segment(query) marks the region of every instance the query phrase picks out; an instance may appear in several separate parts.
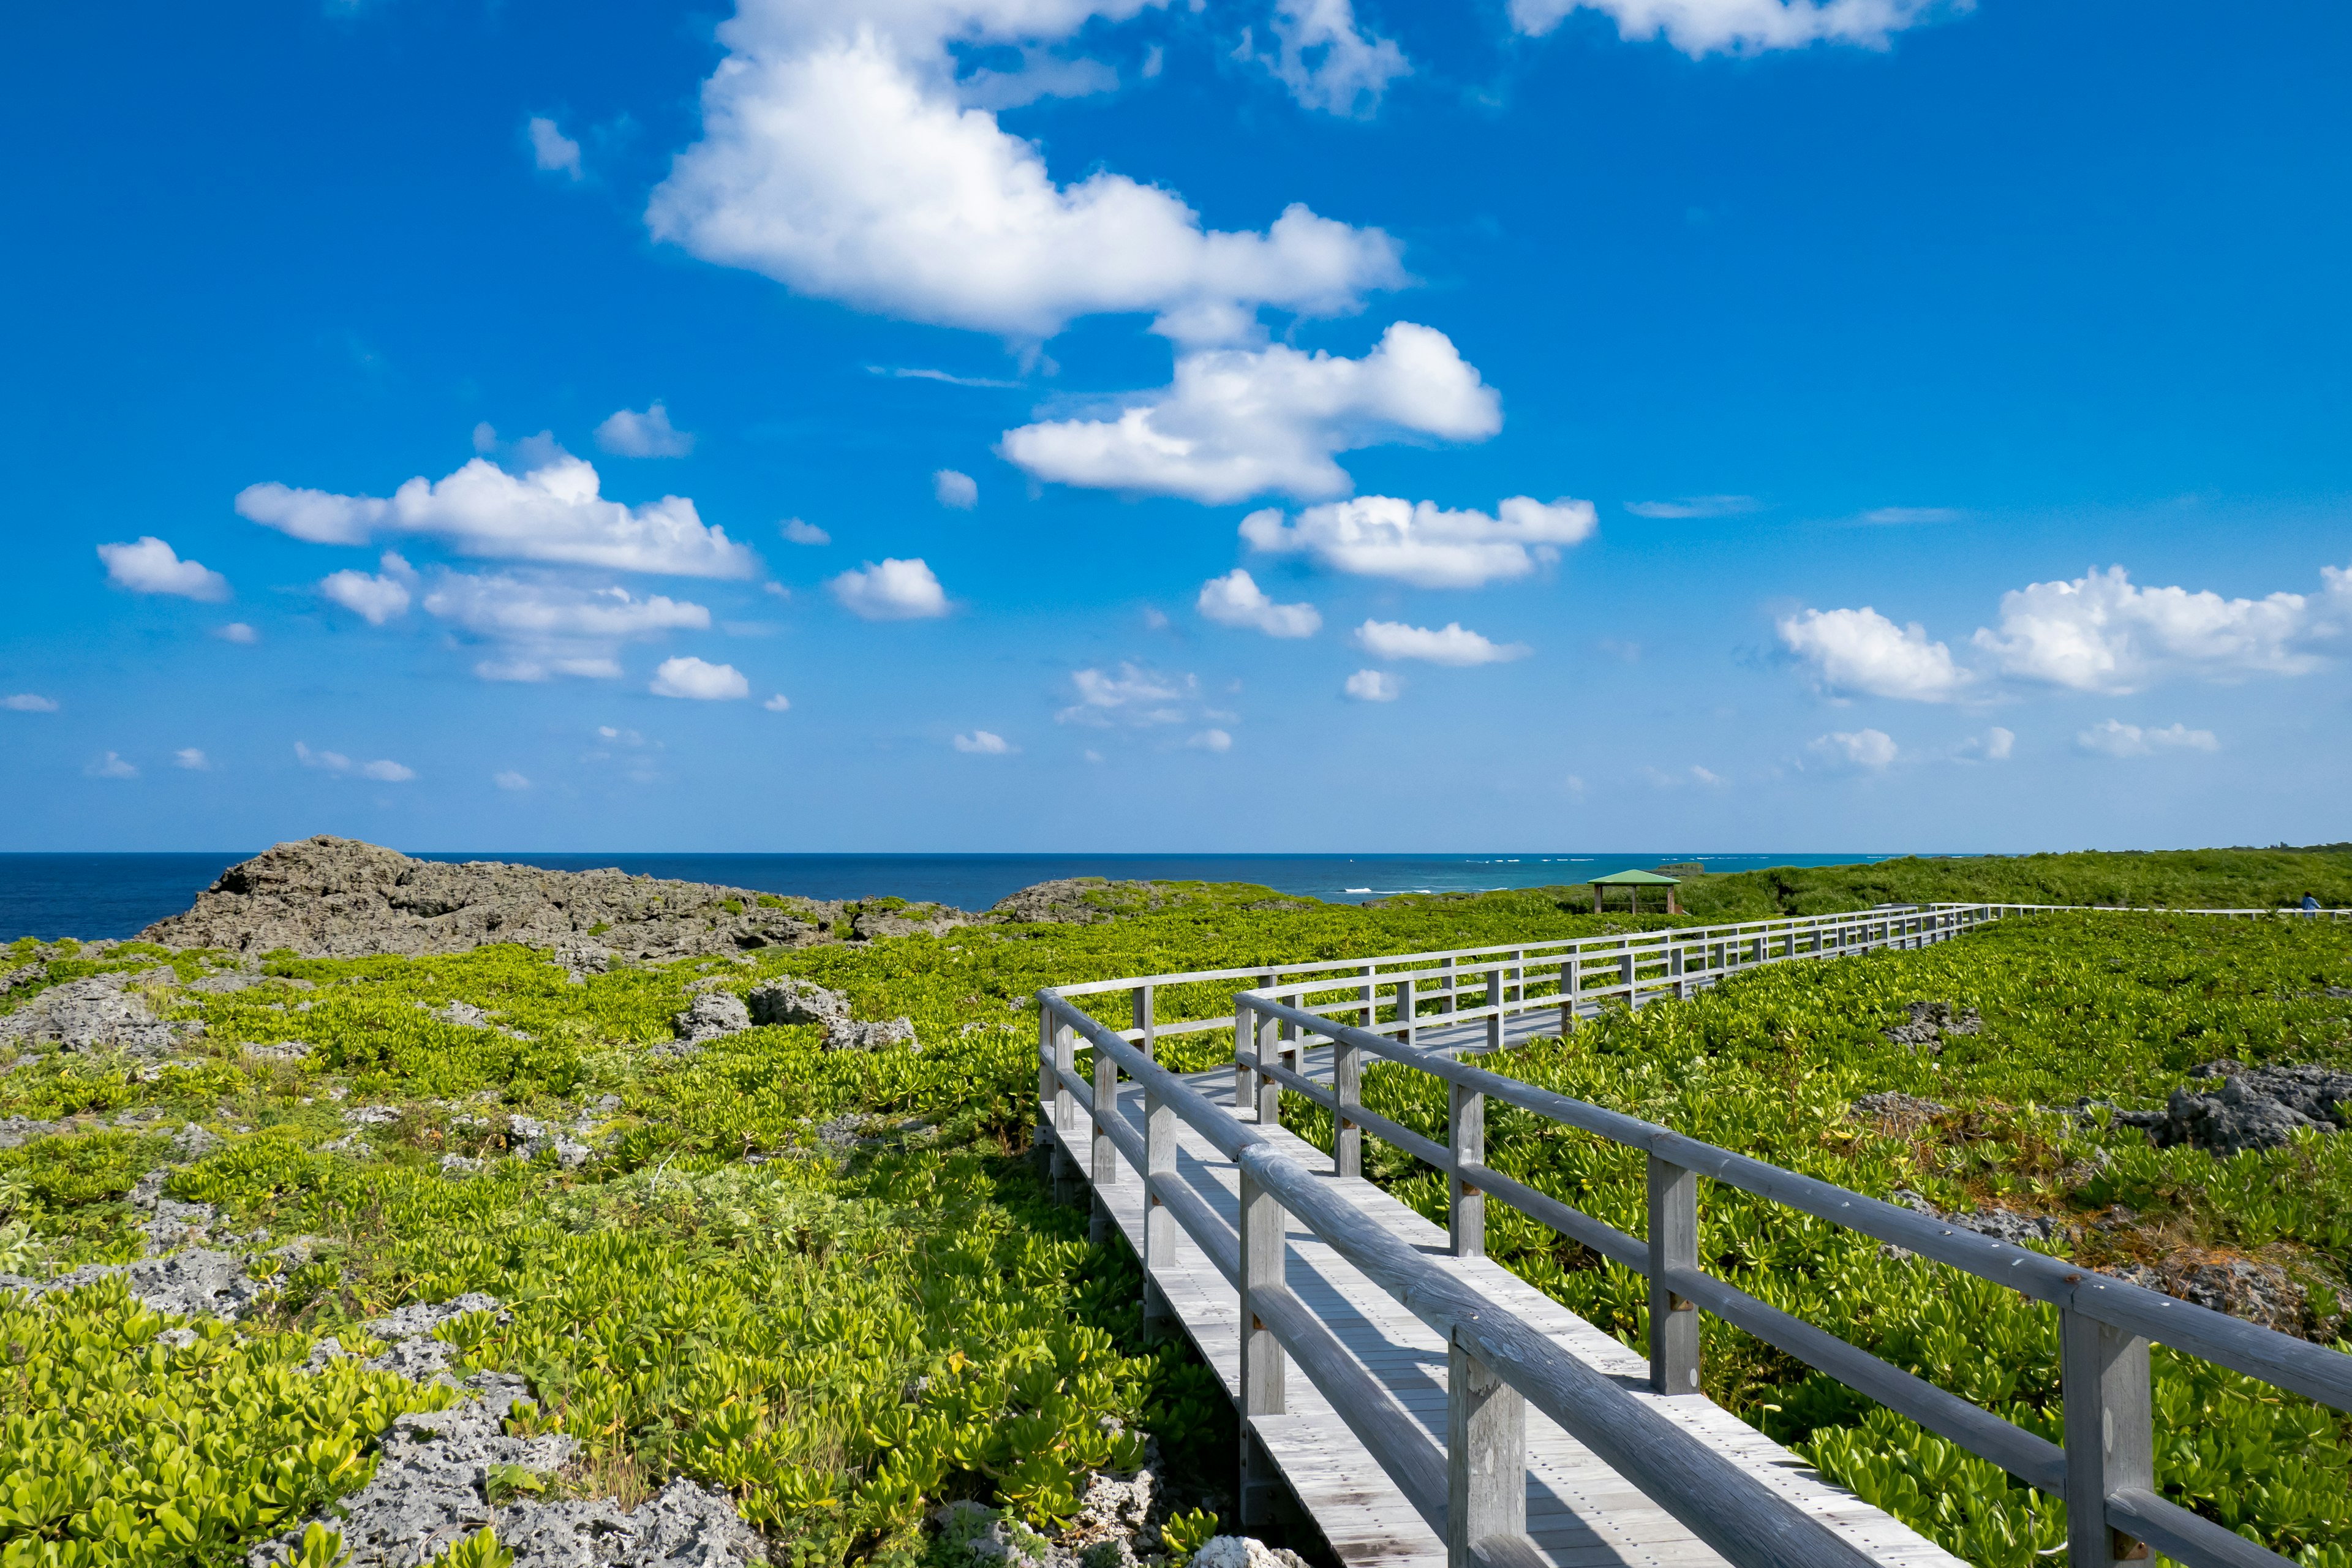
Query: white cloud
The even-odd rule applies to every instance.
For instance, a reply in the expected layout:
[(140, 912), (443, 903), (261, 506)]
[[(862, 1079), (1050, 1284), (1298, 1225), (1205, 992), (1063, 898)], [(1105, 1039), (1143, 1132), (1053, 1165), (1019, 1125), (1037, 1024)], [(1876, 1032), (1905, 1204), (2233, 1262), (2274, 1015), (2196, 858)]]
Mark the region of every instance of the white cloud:
[(2111, 719), (2077, 733), (2076, 742), (2084, 750), (2119, 758), (2147, 755), (2165, 751), (2198, 751), (2211, 752), (2219, 750), (2218, 739), (2210, 731), (2190, 730), (2179, 721), (2166, 728), (2145, 728)]
[(1761, 509), (1763, 503), (1756, 498), (1743, 495), (1710, 495), (1680, 498), (1670, 500), (1622, 502), (1625, 510), (1633, 515), (1653, 520), (1680, 520), (1706, 519), (1746, 514)]
[(1548, 35), (1571, 12), (1591, 9), (1615, 20), (1622, 38), (1630, 42), (1664, 37), (1673, 47), (1695, 58), (1710, 53), (1749, 54), (1827, 43), (1885, 48), (1892, 35), (1946, 13), (1959, 14), (1971, 10), (1975, 0), (1510, 0), (1509, 14), (1517, 31), (1533, 36)]
[[(2184, 674), (2225, 679), (2256, 673), (2298, 674), (2315, 667), (2316, 660), (2297, 645), (2307, 635), (2326, 632), (2315, 620), (2313, 601), (2301, 595), (2276, 592), (2259, 601), (2175, 587), (2139, 588), (2120, 565), (2071, 581), (2038, 583), (2002, 595), (1999, 630), (1979, 628), (1973, 640), (2011, 675), (2087, 691), (2123, 695), (2168, 676)], [(2330, 596), (2339, 587), (2336, 576), (2324, 578)]]
[(596, 589), (499, 575), (442, 574), (422, 602), (426, 613), (474, 637), (499, 644), (503, 651), (477, 664), (474, 671), (484, 679), (536, 682), (559, 675), (595, 679), (616, 679), (622, 670), (615, 656), (622, 642), (653, 637), (669, 630), (706, 630), (712, 622), (707, 606), (658, 595), (638, 597), (618, 585)]
[(635, 458), (684, 458), (693, 451), (696, 437), (675, 429), (664, 404), (656, 399), (643, 414), (625, 408), (612, 414), (595, 428), (594, 435), (601, 448), (614, 455)]
[(1724, 777), (1703, 766), (1693, 764), (1688, 771), (1693, 780), (1701, 785), (1714, 787), (1722, 785), (1727, 782)]
[(1360, 701), (1383, 702), (1396, 700), (1400, 694), (1400, 684), (1392, 675), (1371, 668), (1362, 668), (1347, 678), (1344, 689), (1349, 697)]
[(1951, 521), (1964, 515), (1958, 509), (1938, 507), (1912, 507), (1894, 506), (1869, 510), (1861, 514), (1863, 521), (1883, 525), (1902, 525)]
[(1870, 606), (1855, 609), (1808, 610), (1777, 623), (1783, 644), (1813, 667), (1818, 680), (1827, 689), (1923, 701), (1945, 701), (1958, 696), (1975, 679), (1973, 673), (1957, 665), (1947, 644), (1928, 641), (1920, 624), (1899, 626)]
[(14, 711), (31, 712), (54, 712), (58, 710), (59, 704), (52, 699), (36, 693), (17, 693), (0, 698), (0, 708)]
[[(708, 261), (755, 270), (802, 292), (882, 314), (1034, 341), (1050, 337), (1079, 315), (1156, 311), (1164, 332), (1230, 336), (1248, 330), (1260, 306), (1328, 315), (1357, 308), (1367, 290), (1403, 283), (1395, 241), (1289, 206), (1265, 232), (1208, 232), (1177, 194), (1101, 169), (1067, 186), (1055, 184), (1036, 146), (1004, 132), (981, 99), (1002, 104), (1024, 95), (996, 72), (958, 84), (950, 46), (1039, 45), (1070, 37), (1097, 11), (1120, 20), (1140, 8), (1140, 0), (1048, 0), (1021, 5), (910, 4), (861, 9), (853, 26), (838, 9), (792, 0), (750, 0), (718, 32), (730, 53), (702, 89), (703, 139), (676, 157), (646, 213), (651, 233)], [(1028, 81), (1028, 89), (1097, 90), (1107, 79), (1084, 65)]]
[(193, 747), (177, 750), (173, 755), (173, 766), (189, 771), (210, 771), (213, 765), (206, 753), (201, 749)]
[(1075, 671), (1071, 679), (1078, 693), (1078, 702), (1055, 713), (1056, 721), (1099, 727), (1120, 725), (1141, 727), (1186, 722), (1198, 692), (1198, 681), (1192, 675), (1172, 676), (1124, 661), (1114, 675), (1095, 668)]
[(1210, 579), (1201, 589), (1195, 604), (1199, 614), (1222, 625), (1254, 628), (1277, 638), (1299, 638), (1312, 636), (1321, 626), (1321, 616), (1310, 603), (1277, 604), (1263, 592), (1246, 571), (1237, 568), (1223, 576)]
[(1230, 751), (1233, 745), (1233, 738), (1226, 731), (1217, 728), (1210, 728), (1195, 732), (1187, 738), (1185, 745), (1189, 748), (1221, 753)]
[(513, 792), (526, 791), (531, 787), (531, 782), (525, 774), (510, 770), (498, 772), (492, 775), (492, 782), (499, 789)]
[(1990, 726), (1983, 738), (1985, 753), (1990, 760), (2006, 760), (2012, 755), (2016, 738), (2013, 731), (2000, 726)]
[(1278, 50), (1262, 61), (1304, 106), (1339, 115), (1368, 115), (1376, 110), (1389, 83), (1412, 72), (1412, 66), (1393, 40), (1367, 35), (1359, 28), (1350, 0), (1278, 0), (1271, 23)]
[(855, 615), (868, 620), (898, 620), (945, 616), (950, 607), (942, 586), (924, 560), (887, 558), (878, 564), (868, 562), (861, 569), (845, 572), (827, 584), (835, 599)]
[(952, 739), (952, 746), (959, 752), (974, 754), (1001, 755), (1009, 754), (1019, 750), (999, 734), (984, 730), (976, 730), (969, 734), (957, 734)]
[(232, 622), (222, 626), (214, 634), (223, 640), (237, 645), (253, 645), (259, 640), (257, 631), (248, 624), (240, 622)]
[(110, 580), (119, 586), (139, 594), (171, 595), (208, 602), (226, 600), (231, 591), (226, 578), (193, 560), (182, 561), (169, 543), (153, 536), (142, 536), (134, 543), (104, 543), (96, 548), (106, 567)]
[(806, 546), (818, 546), (829, 544), (832, 541), (829, 533), (824, 529), (795, 517), (785, 521), (779, 526), (783, 537), (792, 543)]
[(1508, 661), (1523, 658), (1533, 650), (1522, 644), (1499, 645), (1455, 622), (1435, 630), (1398, 623), (1367, 619), (1353, 635), (1360, 647), (1382, 659), (1418, 659), (1447, 666), (1465, 667)]
[(977, 504), (978, 491), (976, 481), (969, 476), (954, 469), (940, 469), (933, 474), (934, 493), (940, 505), (958, 510), (971, 510)]
[(1308, 508), (1286, 526), (1278, 509), (1264, 509), (1243, 519), (1239, 532), (1254, 548), (1269, 552), (1308, 552), (1327, 566), (1355, 574), (1388, 577), (1423, 587), (1468, 587), (1523, 576), (1557, 559), (1559, 546), (1577, 543), (1593, 532), (1596, 519), (1591, 503), (1563, 498), (1548, 504), (1523, 496), (1504, 500), (1493, 517), (1476, 510), (1444, 510), (1432, 502), (1369, 496)]
[(414, 477), (389, 499), (293, 489), (272, 480), (247, 488), (235, 500), (239, 515), (311, 542), (360, 545), (377, 531), (440, 538), (460, 553), (479, 558), (571, 563), (676, 575), (740, 578), (756, 574), (760, 563), (748, 548), (728, 539), (722, 527), (703, 525), (690, 499), (673, 496), (634, 508), (600, 497), (600, 479), (592, 464), (551, 447), (526, 443), (536, 461), (518, 477), (478, 457), (438, 482)]
[(406, 613), (411, 604), (415, 574), (399, 554), (388, 552), (381, 557), (382, 574), (372, 574), (351, 569), (341, 570), (321, 580), (318, 587), (326, 598), (362, 616), (372, 625), (380, 626)]
[(772, 712), (782, 712), (788, 711), (792, 705), (788, 698), (780, 692), (774, 694), (761, 705), (765, 710)]
[(1874, 727), (1852, 732), (1834, 732), (1817, 738), (1809, 748), (1819, 755), (1847, 765), (1872, 770), (1884, 770), (1895, 760), (1899, 750), (1890, 736)]
[(748, 698), (750, 689), (747, 679), (730, 664), (712, 664), (694, 656), (677, 656), (665, 660), (659, 666), (648, 689), (655, 696), (701, 700), (723, 700)]
[(1499, 398), (1442, 331), (1402, 321), (1391, 325), (1374, 349), (1359, 360), (1273, 344), (1259, 350), (1205, 350), (1179, 356), (1171, 387), (1136, 399), (1113, 417), (1039, 422), (1005, 432), (999, 453), (1036, 478), (1074, 486), (1175, 495), (1216, 505), (1274, 490), (1310, 500), (1346, 494), (1353, 486), (1334, 454), (1401, 438), (1485, 439), (1502, 426)]
[(302, 765), (341, 775), (355, 774), (379, 782), (409, 782), (416, 776), (413, 770), (394, 761), (382, 760), (356, 763), (346, 754), (331, 751), (313, 751), (303, 742), (298, 741), (293, 748)]
[(117, 780), (139, 777), (139, 769), (112, 751), (109, 751), (85, 765), (85, 775), (93, 778)]
[(583, 177), (580, 143), (562, 134), (553, 120), (543, 117), (532, 117), (527, 124), (537, 169), (547, 172), (565, 172), (575, 182)]

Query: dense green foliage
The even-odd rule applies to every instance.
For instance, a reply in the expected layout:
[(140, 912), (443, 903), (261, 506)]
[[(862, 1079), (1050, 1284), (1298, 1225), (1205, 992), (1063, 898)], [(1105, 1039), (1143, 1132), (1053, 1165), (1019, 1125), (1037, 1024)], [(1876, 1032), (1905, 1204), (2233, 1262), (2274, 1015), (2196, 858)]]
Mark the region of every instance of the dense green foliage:
[[(109, 969), (135, 971), (164, 1012), (207, 1024), (173, 1065), (102, 1052), (51, 1053), (0, 1077), (0, 1113), (60, 1124), (0, 1156), (0, 1268), (34, 1275), (140, 1255), (136, 1183), (174, 1155), (172, 1131), (193, 1121), (226, 1142), (169, 1179), (173, 1197), (213, 1204), (254, 1249), (311, 1237), (244, 1325), (201, 1321), (182, 1348), (112, 1283), (34, 1300), (1, 1293), (2, 1563), (213, 1563), (361, 1484), (391, 1415), (445, 1396), (384, 1373), (299, 1372), (313, 1342), (401, 1304), (484, 1289), (514, 1313), (449, 1324), (460, 1365), (519, 1372), (533, 1387), (517, 1431), (564, 1430), (583, 1449), (564, 1475), (503, 1483), (634, 1500), (680, 1474), (724, 1488), (794, 1563), (912, 1562), (925, 1501), (973, 1496), (1049, 1524), (1092, 1468), (1129, 1458), (1108, 1415), (1222, 1467), (1231, 1416), (1204, 1368), (1140, 1337), (1132, 1258), (1085, 1246), (1083, 1216), (1049, 1205), (1024, 1155), (1034, 1113), (1034, 987), (1089, 979), (1520, 942), (1656, 925), (1542, 894), (1323, 907), (1257, 889), (1191, 886), (1086, 900), (1118, 918), (1090, 924), (993, 925), (612, 973), (575, 985), (542, 954), (505, 947), (440, 959), (274, 960), (262, 984), (218, 996), (184, 991), (215, 959), (132, 945), (62, 955), (6, 998)], [(1926, 952), (1773, 967), (1693, 1001), (1613, 1017), (1508, 1058), (1508, 1071), (1871, 1193), (1912, 1187), (1946, 1208), (1991, 1202), (2080, 1220), (2121, 1204), (2130, 1226), (2076, 1233), (2084, 1262), (2149, 1261), (2186, 1246), (2282, 1264), (2326, 1307), (2352, 1268), (2352, 1140), (2217, 1160), (2061, 1113), (2083, 1097), (2154, 1103), (2208, 1058), (2343, 1062), (2352, 927), (2077, 916), (2009, 923)], [(1760, 1295), (2045, 1433), (2058, 1422), (2051, 1314), (2006, 1293), (1727, 1193), (1706, 1194), (1709, 1266)], [(1709, 1393), (1978, 1563), (2020, 1563), (2063, 1532), (2045, 1501), (1722, 1325), (1708, 1325)], [(2345, 1426), (2326, 1412), (2158, 1352), (2162, 1478), (2170, 1496), (2328, 1568), (2352, 1563)], [(922, 1048), (827, 1053), (814, 1026), (761, 1028), (677, 1056), (669, 1022), (698, 981), (741, 990), (783, 972), (845, 992), (862, 1019), (910, 1015)], [(1490, 1132), (1493, 1163), (1638, 1234), (1640, 1172), (1622, 1152), (1501, 1111)], [(1629, 1339), (1643, 1331), (1640, 1283), (1500, 1211), (1493, 1248), (1532, 1281)], [(1847, 902), (1990, 893), (1886, 883), (2032, 860), (1859, 868), (1756, 898)], [(1878, 1031), (1927, 997), (1981, 1007), (1986, 1029), (1931, 1057), (1886, 1044)], [(593, 1127), (587, 1165), (508, 1160), (509, 1114)], [(2106, 864), (2163, 858), (2063, 857), (2032, 897), (2150, 899)], [(1855, 1120), (1852, 1100), (1882, 1088), (1932, 1096), (1954, 1113), (1908, 1132)], [(1435, 1130), (1444, 1101), (1403, 1075), (1376, 1070), (1368, 1089), (1388, 1115)], [(1442, 1201), (1429, 1173), (1376, 1145), (1370, 1171), (1432, 1213)], [(1162, 1018), (1218, 1016), (1230, 986), (1162, 987)], [(1164, 1059), (1205, 1068), (1231, 1052), (1216, 1030), (1166, 1041)], [(2248, 901), (2231, 860), (2176, 902)], [(2342, 855), (2243, 871), (2293, 880)], [(1178, 1558), (1209, 1528), (1203, 1516), (1170, 1528)], [(444, 1021), (452, 1001), (486, 1008), (489, 1027)], [(398, 1117), (354, 1130), (345, 1110), (392, 1105)], [(36, 949), (0, 950), (0, 987)], [(485, 1159), (479, 1174), (445, 1174), (448, 1154)], [(454, 1555), (494, 1563), (497, 1542), (476, 1540)], [(323, 1568), (336, 1545), (326, 1531), (304, 1551)], [(1124, 1025), (1126, 996), (1090, 1004)]]

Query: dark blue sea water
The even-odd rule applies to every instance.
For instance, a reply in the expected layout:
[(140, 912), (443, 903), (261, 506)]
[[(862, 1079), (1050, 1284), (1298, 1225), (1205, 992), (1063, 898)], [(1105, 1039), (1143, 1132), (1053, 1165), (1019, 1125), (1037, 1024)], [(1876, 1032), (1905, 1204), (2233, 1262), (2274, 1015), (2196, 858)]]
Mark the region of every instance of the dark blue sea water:
[[(1683, 852), (1422, 856), (1139, 855), (567, 854), (410, 851), (428, 859), (498, 859), (568, 871), (614, 866), (628, 872), (839, 900), (888, 895), (982, 910), (1019, 888), (1051, 879), (1092, 875), (1118, 879), (1248, 881), (1332, 901), (1353, 901), (1395, 892), (1504, 889), (1579, 882), (1619, 869), (1698, 861), (1717, 874), (1767, 867), (1846, 864), (1888, 858), (1884, 853), (1706, 855)], [(250, 850), (215, 854), (0, 854), (0, 942), (18, 937), (121, 938), (188, 906), (226, 868), (250, 856)]]

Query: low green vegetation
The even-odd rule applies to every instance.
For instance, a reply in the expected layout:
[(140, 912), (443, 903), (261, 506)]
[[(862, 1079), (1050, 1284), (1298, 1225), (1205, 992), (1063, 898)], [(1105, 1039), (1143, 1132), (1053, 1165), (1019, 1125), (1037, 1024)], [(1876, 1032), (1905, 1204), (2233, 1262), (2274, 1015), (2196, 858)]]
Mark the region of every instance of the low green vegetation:
[[(1103, 885), (1094, 923), (998, 924), (613, 972), (574, 985), (544, 953), (499, 947), (447, 958), (315, 961), (272, 953), (257, 984), (217, 995), (187, 990), (228, 957), (147, 948), (0, 950), (0, 1007), (89, 974), (127, 972), (165, 1014), (206, 1025), (172, 1058), (44, 1050), (0, 1078), (0, 1116), (47, 1125), (0, 1153), (0, 1268), (36, 1278), (141, 1256), (157, 1172), (172, 1200), (212, 1205), (268, 1289), (238, 1325), (149, 1312), (113, 1278), (36, 1298), (0, 1290), (0, 1564), (223, 1564), (362, 1484), (391, 1418), (447, 1399), (446, 1390), (343, 1363), (303, 1371), (324, 1335), (365, 1349), (361, 1324), (397, 1306), (487, 1291), (510, 1312), (453, 1320), (454, 1371), (499, 1369), (530, 1382), (511, 1431), (568, 1433), (580, 1452), (562, 1473), (495, 1477), (500, 1495), (644, 1498), (679, 1475), (721, 1489), (800, 1568), (922, 1559), (931, 1506), (970, 1497), (1051, 1530), (1094, 1469), (1132, 1462), (1139, 1432), (1206, 1476), (1230, 1463), (1231, 1415), (1206, 1369), (1139, 1331), (1136, 1268), (1123, 1246), (1088, 1247), (1083, 1215), (1050, 1205), (1025, 1154), (1034, 1114), (1035, 987), (1049, 983), (1527, 941), (1658, 925), (1539, 894), (1327, 907), (1255, 887)], [(2155, 1104), (2209, 1058), (2347, 1064), (2352, 926), (2054, 916), (2005, 924), (1925, 952), (1772, 967), (1690, 1002), (1616, 1016), (1507, 1058), (1507, 1070), (1872, 1193), (1914, 1190), (1942, 1209), (1994, 1204), (2063, 1219), (2086, 1264), (2154, 1263), (2182, 1250), (2276, 1266), (2327, 1313), (2352, 1264), (2352, 1142), (2318, 1139), (2221, 1162), (2069, 1112), (2082, 1098)], [(1709, 1265), (1730, 1279), (2038, 1430), (2055, 1433), (2054, 1317), (2010, 1294), (1724, 1192), (1704, 1197)], [(1730, 1330), (1708, 1326), (1709, 1393), (1974, 1562), (2022, 1564), (2063, 1533), (2048, 1503)], [(2167, 1493), (2317, 1566), (2352, 1565), (2346, 1426), (2329, 1412), (2158, 1352)], [(669, 1023), (699, 983), (741, 991), (785, 973), (844, 992), (860, 1018), (912, 1017), (922, 1048), (826, 1052), (816, 1026), (759, 1027), (680, 1053)], [(1622, 1152), (1500, 1111), (1490, 1131), (1493, 1163), (1639, 1234), (1640, 1171)], [(1500, 1212), (1493, 1249), (1533, 1282), (1630, 1340), (1643, 1332), (1640, 1282)], [(1979, 1007), (1985, 1028), (1931, 1055), (1881, 1037), (1923, 998)], [(1433, 1130), (1444, 1102), (1402, 1074), (1375, 1070), (1368, 1089), (1387, 1114)], [(1853, 1099), (1885, 1089), (1932, 1098), (1948, 1113), (1900, 1128), (1855, 1115)], [(1368, 1170), (1428, 1212), (1443, 1204), (1430, 1173), (1375, 1144)], [(507, 1158), (526, 1142), (518, 1116), (577, 1131), (589, 1159)], [(1164, 987), (1163, 1019), (1219, 1014), (1230, 986)], [(1164, 1060), (1205, 1068), (1231, 1053), (1216, 1031), (1166, 1041)], [(1794, 896), (1882, 902), (1874, 867)], [(1177, 1563), (1213, 1529), (1203, 1512), (1171, 1521), (1161, 1546)], [(331, 1529), (301, 1547), (306, 1568), (340, 1550)], [(478, 1537), (457, 1550), (487, 1565), (502, 1549)]]

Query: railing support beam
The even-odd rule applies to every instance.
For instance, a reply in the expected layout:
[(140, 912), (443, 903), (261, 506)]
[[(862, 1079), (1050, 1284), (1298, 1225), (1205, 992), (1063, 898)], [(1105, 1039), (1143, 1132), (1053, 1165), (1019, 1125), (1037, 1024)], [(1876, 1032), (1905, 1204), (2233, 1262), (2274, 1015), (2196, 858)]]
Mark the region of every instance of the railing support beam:
[(1525, 1403), (1522, 1395), (1504, 1383), (1456, 1339), (1448, 1347), (1448, 1489), (1446, 1522), (1448, 1568), (1474, 1568), (1478, 1543), (1496, 1536), (1525, 1536), (1527, 1477)]
[[(1448, 1174), (1448, 1225), (1451, 1253), (1459, 1258), (1485, 1257), (1485, 1195), (1464, 1180), (1458, 1173)], [(1449, 1149), (1458, 1165), (1485, 1163), (1485, 1096), (1449, 1082)]]
[(1675, 1270), (1697, 1270), (1696, 1173), (1652, 1153), (1647, 1163), (1649, 1277), (1649, 1339), (1652, 1388), (1660, 1394), (1684, 1396), (1700, 1393), (1700, 1321), (1695, 1303), (1668, 1290), (1664, 1282)]
[(1243, 1525), (1256, 1526), (1271, 1520), (1279, 1482), (1249, 1423), (1253, 1415), (1283, 1414), (1285, 1407), (1285, 1354), (1274, 1332), (1256, 1310), (1254, 1295), (1280, 1289), (1284, 1286), (1286, 1215), (1278, 1200), (1244, 1166), (1241, 1172), (1239, 1198), (1241, 1447), (1239, 1491)]
[(2146, 1562), (2151, 1556), (2148, 1546), (2109, 1527), (2106, 1500), (2118, 1490), (2154, 1491), (2149, 1342), (2073, 1310), (2061, 1310), (2061, 1354), (2069, 1568), (2113, 1568), (2114, 1564)]

